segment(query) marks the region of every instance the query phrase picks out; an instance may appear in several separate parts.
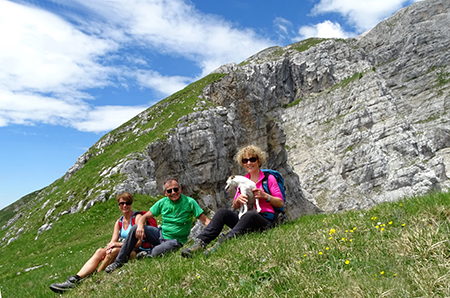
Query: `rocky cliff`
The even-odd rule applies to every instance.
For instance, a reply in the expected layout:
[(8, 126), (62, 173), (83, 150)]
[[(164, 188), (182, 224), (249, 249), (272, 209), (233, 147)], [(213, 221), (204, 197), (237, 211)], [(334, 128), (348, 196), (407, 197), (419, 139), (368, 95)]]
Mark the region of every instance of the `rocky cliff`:
[(311, 194), (316, 204), (327, 211), (354, 208), (365, 208), (384, 201), (390, 201), (435, 190), (448, 189), (450, 170), (450, 130), (448, 113), (450, 106), (449, 84), (450, 80), (450, 32), (446, 29), (450, 27), (449, 1), (422, 1), (401, 10), (368, 32), (353, 40), (337, 41), (325, 41), (313, 48), (293, 56), (288, 64), (298, 72), (289, 70), (294, 76), (301, 75), (293, 80), (300, 103), (280, 114), (287, 136), (288, 162), (300, 177), (302, 187)]
[[(232, 159), (241, 146), (254, 143), (268, 152), (270, 158), (264, 167), (280, 170), (286, 180), (288, 216), (292, 219), (305, 214), (369, 207), (375, 204), (449, 187), (450, 151), (450, 131), (448, 110), (450, 106), (450, 71), (448, 66), (450, 59), (450, 2), (442, 0), (426, 0), (403, 9), (368, 32), (354, 39), (310, 39), (284, 47), (273, 47), (256, 54), (240, 64), (223, 65), (212, 74), (157, 104), (104, 137), (85, 153), (62, 178), (40, 192), (3, 227), (9, 230), (1, 242), (5, 243), (29, 230), (42, 232), (63, 215), (84, 211), (122, 191), (157, 196), (166, 177), (178, 176), (186, 194), (195, 198), (202, 207), (212, 210), (230, 206), (230, 196), (223, 190), (225, 180), (230, 175), (244, 172)], [(32, 228), (24, 222), (39, 217), (40, 225)]]

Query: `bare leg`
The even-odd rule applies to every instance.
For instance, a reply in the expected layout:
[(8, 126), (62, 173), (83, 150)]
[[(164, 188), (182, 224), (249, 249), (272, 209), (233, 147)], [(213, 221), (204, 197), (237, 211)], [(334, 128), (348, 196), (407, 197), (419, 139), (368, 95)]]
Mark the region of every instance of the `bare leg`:
[(87, 276), (93, 272), (97, 268), (99, 264), (106, 256), (106, 249), (102, 248), (99, 248), (94, 254), (84, 265), (77, 274), (79, 277), (83, 278)]
[(103, 261), (97, 270), (97, 272), (101, 272), (101, 271), (105, 270), (105, 268), (115, 260), (120, 250), (120, 248), (113, 248), (111, 252), (111, 253), (106, 255)]
[(132, 251), (130, 255), (130, 259), (134, 259), (136, 256), (136, 251)]
[[(107, 255), (97, 270), (97, 272), (101, 272), (101, 271), (105, 270), (105, 268), (115, 260), (120, 250), (120, 248), (114, 248), (111, 253)], [(131, 259), (135, 258), (136, 254), (136, 253), (134, 250), (130, 255), (130, 259)]]

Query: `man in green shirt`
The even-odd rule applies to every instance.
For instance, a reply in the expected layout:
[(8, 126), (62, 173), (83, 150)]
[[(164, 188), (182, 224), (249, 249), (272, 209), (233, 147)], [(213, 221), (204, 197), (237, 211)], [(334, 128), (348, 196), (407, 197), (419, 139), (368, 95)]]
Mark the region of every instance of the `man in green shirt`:
[[(182, 189), (177, 180), (170, 178), (164, 184), (164, 193), (166, 196), (154, 204), (147, 213), (140, 217), (137, 224), (133, 226), (120, 251), (114, 262), (104, 270), (109, 273), (119, 268), (128, 261), (129, 256), (138, 241), (144, 238), (149, 242), (155, 246), (150, 253), (150, 257), (158, 256), (170, 251), (180, 248), (186, 242), (192, 226), (194, 219), (198, 218), (205, 226), (209, 224), (210, 219), (204, 215), (203, 211), (195, 200), (180, 193)], [(159, 229), (145, 224), (149, 218), (160, 215), (163, 221)]]

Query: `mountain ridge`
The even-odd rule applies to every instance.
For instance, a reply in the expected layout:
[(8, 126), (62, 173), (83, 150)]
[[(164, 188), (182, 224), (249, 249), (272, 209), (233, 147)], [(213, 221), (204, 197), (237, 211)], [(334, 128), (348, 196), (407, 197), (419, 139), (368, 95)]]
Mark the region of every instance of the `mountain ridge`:
[(46, 229), (69, 214), (83, 212), (123, 191), (156, 197), (166, 176), (178, 176), (187, 194), (193, 196), (206, 211), (228, 206), (229, 199), (222, 188), (227, 176), (243, 171), (233, 162), (233, 156), (239, 147), (249, 143), (257, 144), (269, 153), (267, 167), (279, 170), (285, 178), (289, 195), (287, 204), (288, 216), (292, 219), (308, 214), (367, 208), (379, 203), (449, 187), (450, 151), (450, 132), (448, 128), (449, 88), (450, 77), (448, 68), (450, 37), (444, 29), (449, 22), (449, 3), (441, 0), (427, 0), (403, 9), (371, 30), (353, 39), (309, 39), (284, 47), (272, 47), (255, 54), (239, 64), (230, 63), (163, 100), (104, 136), (79, 158), (63, 177), (43, 189), (28, 196), (27, 202), (19, 208), (15, 203), (7, 207), (16, 211), (2, 215), (0, 219), (3, 227), (1, 244), (3, 248), (14, 238), (26, 232), (44, 236)]

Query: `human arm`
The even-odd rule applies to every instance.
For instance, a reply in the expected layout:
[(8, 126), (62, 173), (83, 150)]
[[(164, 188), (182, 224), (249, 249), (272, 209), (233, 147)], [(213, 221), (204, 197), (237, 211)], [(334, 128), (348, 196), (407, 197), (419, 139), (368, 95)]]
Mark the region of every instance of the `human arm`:
[(240, 193), (240, 191), (239, 186), (236, 191), (236, 193), (232, 203), (232, 206), (235, 210), (240, 208), (242, 204), (243, 205), (246, 204), (248, 200), (248, 196)]
[(119, 226), (120, 219), (115, 222), (113, 233), (111, 240), (106, 246), (106, 252), (107, 254), (111, 253), (112, 249), (117, 247), (119, 248), (123, 245), (121, 244), (123, 243), (119, 242), (120, 235), (120, 224)]
[(210, 219), (203, 213), (197, 218), (206, 226), (210, 223)]
[(233, 201), (232, 206), (235, 209), (239, 209), (241, 206), (242, 205), (246, 204), (248, 200), (248, 196), (244, 195), (239, 193), (239, 195), (237, 195)]
[(136, 238), (139, 240), (143, 240), (143, 239), (145, 236), (144, 226), (147, 221), (151, 218), (154, 217), (152, 213), (153, 212), (148, 211), (137, 220), (137, 224), (138, 226), (136, 230)]
[[(135, 221), (137, 224), (142, 216), (141, 212), (140, 214), (139, 212), (135, 217)], [(138, 241), (135, 246), (135, 248), (139, 248), (141, 246), (142, 242), (142, 240), (138, 240)]]
[(280, 208), (284, 206), (284, 203), (282, 199), (280, 198), (266, 193), (265, 191), (258, 188), (255, 188), (252, 190), (256, 199), (262, 199), (266, 201), (268, 201), (270, 196), (270, 200), (269, 202), (273, 207), (277, 207)]
[(280, 208), (284, 206), (283, 197), (282, 193), (279, 187), (278, 183), (276, 179), (273, 175), (269, 175), (268, 178), (267, 183), (270, 193), (266, 193), (262, 186), (260, 187), (263, 189), (257, 188), (255, 188), (252, 190), (256, 199), (260, 199), (270, 203), (271, 206), (275, 207)]

